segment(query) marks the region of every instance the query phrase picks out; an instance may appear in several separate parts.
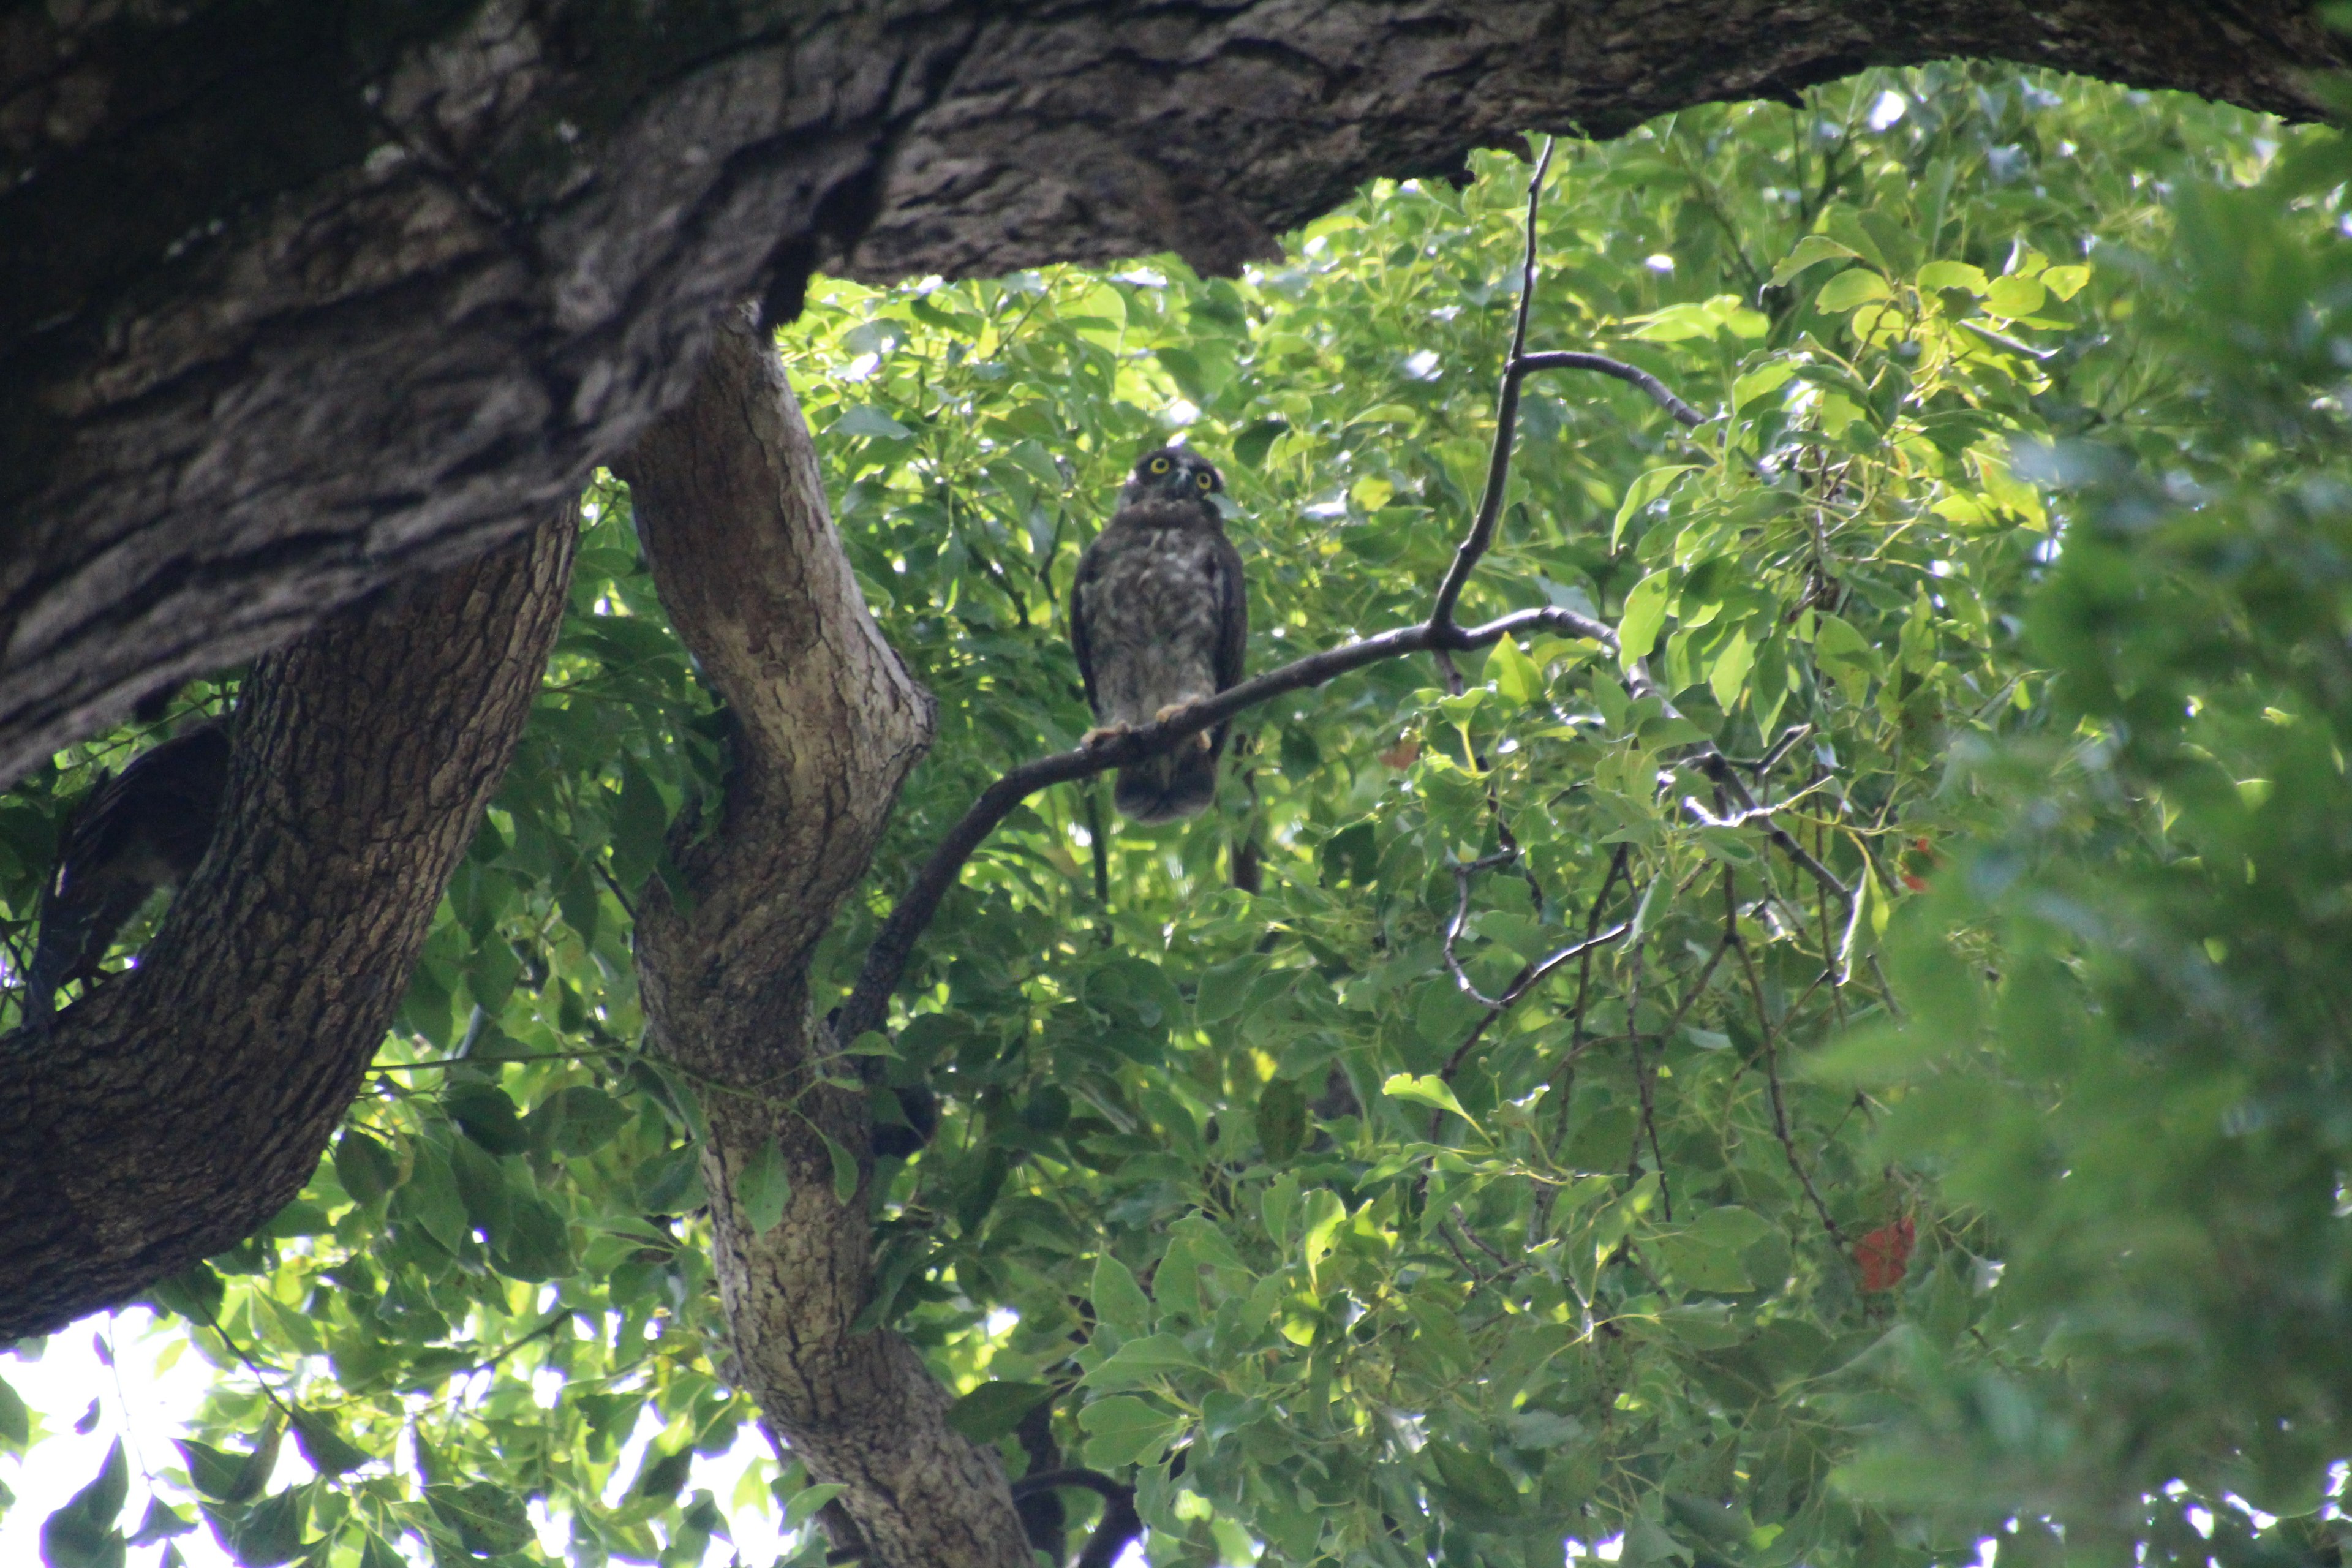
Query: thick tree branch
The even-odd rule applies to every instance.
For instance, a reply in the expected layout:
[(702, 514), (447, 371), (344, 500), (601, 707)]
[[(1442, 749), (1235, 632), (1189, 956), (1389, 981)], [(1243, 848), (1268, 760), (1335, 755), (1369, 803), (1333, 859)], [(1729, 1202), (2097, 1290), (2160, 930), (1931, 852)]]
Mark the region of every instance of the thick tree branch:
[(244, 685), (228, 795), (212, 847), (134, 968), (58, 1015), (45, 1042), (19, 1029), (0, 1045), (0, 1342), (50, 1330), (85, 1312), (124, 1303), (160, 1278), (247, 1237), (298, 1194), (354, 1095), (399, 1002), (445, 887), (514, 750), (560, 623), (577, 529), (577, 507), (562, 508), (520, 543), (352, 614), (256, 666)]
[[(814, 449), (772, 342), (740, 314), (727, 322), (689, 399), (655, 425), (623, 463), (646, 559), (673, 624), (735, 716), (734, 764), (718, 824), (707, 837), (672, 843), (688, 897), (656, 879), (639, 898), (637, 962), (650, 1044), (708, 1086), (703, 1173), (711, 1201), (716, 1269), (742, 1378), (769, 1424), (819, 1479), (846, 1486), (838, 1501), (856, 1537), (835, 1543), (883, 1568), (1028, 1568), (1029, 1554), (999, 1460), (946, 1425), (950, 1395), (896, 1333), (854, 1329), (873, 1284), (868, 1206), (834, 1196), (834, 1151), (868, 1164), (868, 1113), (863, 1097), (818, 1081), (831, 1048), (810, 1006), (808, 955), (863, 873), (907, 773), (930, 740), (933, 709), (868, 616), (825, 507)], [(781, 1222), (758, 1229), (742, 1198), (742, 1176), (774, 1147), (784, 1158), (791, 1191)]]
[(1787, 95), (1863, 68), (1964, 56), (2014, 60), (2313, 117), (2324, 110), (2309, 78), (2346, 56), (2302, 0), (1906, 0), (1792, 7), (1740, 0), (1347, 0), (1156, 6), (863, 0), (817, 6), (715, 0), (693, 12), (563, 0), (457, 5), (213, 3), (15, 6), (0, 21), (0, 784), (166, 682), (251, 658), (387, 582), (448, 566), (520, 531), (687, 393), (718, 314), (748, 296), (790, 310), (814, 267), (875, 281), (1178, 251), (1201, 270), (1229, 273), (1376, 175), (1438, 175), (1533, 127), (1605, 137), (1691, 103)]

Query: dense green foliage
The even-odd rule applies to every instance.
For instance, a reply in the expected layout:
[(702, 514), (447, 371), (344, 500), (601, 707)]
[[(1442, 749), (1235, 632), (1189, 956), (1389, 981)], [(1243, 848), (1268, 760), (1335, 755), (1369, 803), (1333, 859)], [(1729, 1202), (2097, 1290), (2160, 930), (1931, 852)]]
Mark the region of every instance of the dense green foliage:
[[(902, 987), (894, 1068), (946, 1096), (941, 1134), (876, 1194), (883, 1260), (870, 1317), (914, 1338), (1017, 1471), (1013, 1422), (1044, 1397), (1071, 1458), (1137, 1478), (1153, 1563), (1543, 1563), (1621, 1533), (1627, 1563), (1963, 1563), (1996, 1534), (2002, 1560), (2304, 1561), (2334, 1533), (2327, 1466), (2352, 1452), (2352, 1258), (2338, 1195), (2352, 1135), (2347, 1063), (2352, 489), (2339, 388), (2352, 356), (2339, 140), (2201, 105), (1972, 66), (1857, 79), (1807, 104), (1693, 110), (1608, 145), (1563, 144), (1543, 198), (1531, 345), (1622, 354), (1716, 417), (1688, 437), (1633, 388), (1559, 372), (1530, 381), (1500, 543), (1470, 585), (1465, 620), (1548, 602), (1600, 615), (1673, 696), (1631, 702), (1611, 652), (1556, 638), (1477, 655), (1457, 696), (1429, 659), (1398, 660), (1245, 717), (1216, 814), (1159, 830), (1111, 821), (1104, 784), (1041, 795), (967, 868)], [(449, 1563), (537, 1552), (527, 1498), (576, 1561), (700, 1562), (730, 1513), (814, 1504), (803, 1474), (761, 1462), (734, 1498), (685, 1491), (690, 1463), (747, 1430), (703, 1247), (693, 1086), (638, 1053), (625, 892), (662, 871), (665, 825), (719, 784), (719, 726), (636, 560), (624, 490), (598, 489), (562, 644), (516, 768), (452, 889), (383, 1065), (309, 1193), (263, 1236), (158, 1293), (222, 1376), (162, 1495), (201, 1507), (246, 1560), (383, 1563), (403, 1534)], [(869, 605), (940, 705), (940, 733), (819, 974), (838, 988), (913, 865), (989, 778), (1085, 728), (1063, 617), (1070, 573), (1129, 462), (1176, 428), (1224, 467), (1251, 582), (1254, 669), (1421, 616), (1478, 499), (1517, 282), (1524, 172), (1494, 155), (1470, 187), (1383, 186), (1297, 236), (1282, 267), (1203, 282), (1172, 263), (888, 290), (824, 288), (782, 340)], [(0, 807), (0, 891), (26, 914), (61, 811), (116, 740), (78, 750)], [(1738, 760), (1782, 826), (1854, 896), (1827, 890), (1683, 761), (1702, 738)], [(1622, 927), (1493, 1017), (1481, 1003), (1552, 952)], [(266, 1490), (285, 1407), (313, 1479)], [(102, 1561), (105, 1494), (57, 1559)], [(660, 1431), (622, 1478), (622, 1447), (646, 1419)]]

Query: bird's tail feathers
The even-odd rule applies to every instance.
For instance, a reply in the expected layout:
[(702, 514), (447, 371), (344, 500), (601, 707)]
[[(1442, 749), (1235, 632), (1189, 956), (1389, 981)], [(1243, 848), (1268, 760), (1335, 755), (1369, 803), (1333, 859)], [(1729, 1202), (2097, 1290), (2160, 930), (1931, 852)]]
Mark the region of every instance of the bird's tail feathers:
[(1220, 746), (1205, 750), (1184, 744), (1172, 752), (1160, 754), (1118, 771), (1113, 804), (1122, 815), (1139, 823), (1155, 824), (1197, 816), (1215, 803)]

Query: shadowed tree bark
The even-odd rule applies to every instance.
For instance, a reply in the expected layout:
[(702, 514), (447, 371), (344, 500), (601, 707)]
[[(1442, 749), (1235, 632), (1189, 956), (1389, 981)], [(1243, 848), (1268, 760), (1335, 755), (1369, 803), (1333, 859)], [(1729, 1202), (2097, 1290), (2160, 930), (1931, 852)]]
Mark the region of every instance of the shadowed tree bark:
[[(945, 1425), (950, 1398), (911, 1346), (891, 1332), (851, 1330), (871, 1292), (871, 1227), (866, 1201), (836, 1196), (832, 1144), (868, 1167), (869, 1121), (863, 1096), (825, 1086), (829, 1036), (813, 1015), (807, 968), (814, 946), (864, 872), (906, 775), (931, 739), (934, 709), (870, 619), (828, 515), (814, 448), (773, 347), (742, 315), (727, 321), (687, 404), (656, 423), (617, 470), (630, 482), (637, 528), (666, 609), (735, 717), (734, 763), (719, 826), (706, 838), (674, 843), (692, 907), (682, 907), (659, 879), (645, 889), (636, 926), (640, 984), (651, 1044), (698, 1077), (710, 1132), (702, 1164), (713, 1218), (715, 1259), (741, 1378), (769, 1422), (819, 1479), (846, 1484), (841, 1501), (874, 1563), (1024, 1567), (1031, 1561), (999, 1460)], [(781, 1221), (761, 1234), (746, 1213), (741, 1179), (772, 1144), (782, 1152), (791, 1194)]]
[(565, 507), (517, 544), (346, 615), (256, 666), (242, 689), (228, 794), (212, 846), (136, 965), (60, 1014), (46, 1039), (21, 1029), (0, 1038), (0, 1343), (132, 1299), (156, 1279), (236, 1243), (274, 1216), (306, 1184), (384, 1036), (446, 883), (512, 753), (560, 623), (577, 531), (577, 507)]
[(1230, 271), (1374, 175), (1444, 174), (1469, 150), (1538, 127), (1612, 135), (1656, 113), (1706, 100), (1783, 95), (1867, 65), (1982, 55), (2199, 93), (2294, 115), (2317, 112), (2302, 73), (2344, 58), (2300, 0), (1258, 0), (1150, 6), (898, 0), (610, 6), (583, 0), (194, 4), (17, 6), (0, 18), (0, 784), (55, 746), (119, 718), (143, 691), (268, 649), (381, 583), (449, 565), (520, 531), (686, 393), (719, 310), (748, 296), (789, 311), (815, 267), (874, 279), (1176, 250), (1203, 270)]

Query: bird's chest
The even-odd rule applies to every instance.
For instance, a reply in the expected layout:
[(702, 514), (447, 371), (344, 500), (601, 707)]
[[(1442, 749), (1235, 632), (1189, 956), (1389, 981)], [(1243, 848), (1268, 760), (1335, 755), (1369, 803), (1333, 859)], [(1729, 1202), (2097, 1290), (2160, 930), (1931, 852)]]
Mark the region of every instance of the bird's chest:
[(1217, 607), (1212, 540), (1185, 529), (1137, 529), (1106, 551), (1088, 605), (1103, 642), (1172, 653), (1204, 652), (1214, 645)]

